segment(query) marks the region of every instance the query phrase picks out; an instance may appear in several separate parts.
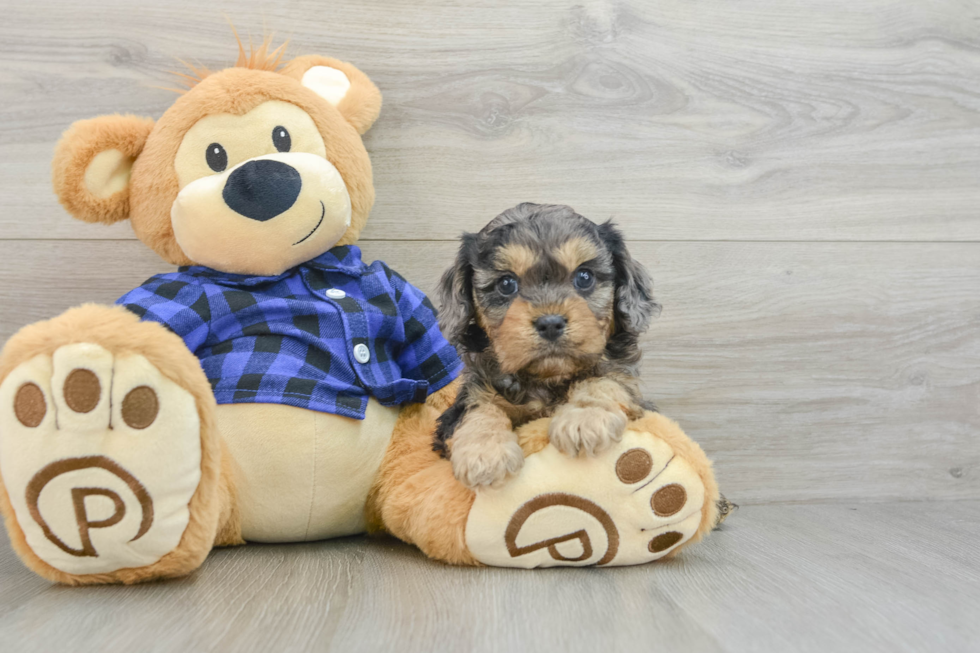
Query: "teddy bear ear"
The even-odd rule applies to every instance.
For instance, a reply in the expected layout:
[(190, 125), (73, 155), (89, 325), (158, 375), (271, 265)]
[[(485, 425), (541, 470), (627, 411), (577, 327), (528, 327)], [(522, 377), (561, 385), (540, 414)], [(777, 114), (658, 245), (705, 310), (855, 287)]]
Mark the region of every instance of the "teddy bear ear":
[(76, 218), (84, 221), (109, 224), (129, 217), (129, 183), (132, 164), (141, 152), (154, 123), (153, 119), (127, 115), (108, 115), (75, 122), (63, 135), (56, 147), (52, 168), (54, 189), (63, 206)]
[(317, 55), (309, 55), (293, 59), (281, 69), (279, 73), (295, 78), (338, 110), (351, 125), (355, 127), (360, 134), (364, 134), (373, 125), (380, 111), (382, 100), (380, 91), (366, 75), (351, 64), (334, 59)]

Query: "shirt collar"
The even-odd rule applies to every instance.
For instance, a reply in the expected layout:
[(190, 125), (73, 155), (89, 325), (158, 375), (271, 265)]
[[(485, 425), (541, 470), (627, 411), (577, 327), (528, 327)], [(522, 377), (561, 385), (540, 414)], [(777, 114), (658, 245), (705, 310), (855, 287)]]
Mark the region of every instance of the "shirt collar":
[(356, 245), (334, 247), (313, 260), (309, 261), (303, 265), (327, 271), (335, 271), (354, 276), (361, 276), (364, 272), (365, 266), (361, 258), (361, 251)]
[(365, 268), (359, 247), (351, 245), (335, 247), (315, 258), (275, 276), (259, 276), (228, 273), (203, 266), (185, 266), (178, 269), (182, 272), (207, 278), (216, 282), (223, 282), (240, 286), (252, 286), (277, 281), (301, 271), (305, 268), (312, 268), (329, 272), (338, 272), (351, 276), (358, 277), (363, 275)]

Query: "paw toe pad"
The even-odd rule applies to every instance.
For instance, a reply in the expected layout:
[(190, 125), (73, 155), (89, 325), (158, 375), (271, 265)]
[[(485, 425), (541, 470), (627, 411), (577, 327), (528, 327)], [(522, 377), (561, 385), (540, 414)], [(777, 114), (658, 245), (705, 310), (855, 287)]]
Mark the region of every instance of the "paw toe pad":
[(651, 498), (651, 506), (657, 515), (663, 517), (667, 517), (677, 513), (685, 506), (687, 499), (687, 495), (686, 491), (682, 485), (676, 483), (672, 483), (661, 488), (655, 492)]
[(88, 413), (95, 409), (99, 402), (101, 394), (101, 385), (97, 376), (90, 370), (82, 368), (75, 368), (67, 377), (64, 383), (63, 390), (65, 402), (70, 409), (78, 413)]
[(648, 548), (651, 553), (658, 553), (666, 550), (672, 547), (676, 544), (683, 538), (683, 534), (675, 531), (668, 531), (653, 538), (650, 542)]
[(35, 383), (25, 383), (17, 391), (14, 402), (14, 412), (17, 419), (24, 427), (34, 428), (41, 424), (46, 413), (46, 404), (43, 392)]
[(123, 400), (121, 411), (122, 418), (129, 427), (136, 429), (145, 429), (154, 422), (159, 411), (159, 402), (156, 394), (153, 389), (147, 386), (139, 386), (130, 391)]
[(616, 473), (620, 481), (625, 484), (632, 484), (640, 481), (647, 477), (653, 466), (653, 459), (649, 452), (643, 449), (635, 448), (625, 452), (618, 458), (615, 468)]

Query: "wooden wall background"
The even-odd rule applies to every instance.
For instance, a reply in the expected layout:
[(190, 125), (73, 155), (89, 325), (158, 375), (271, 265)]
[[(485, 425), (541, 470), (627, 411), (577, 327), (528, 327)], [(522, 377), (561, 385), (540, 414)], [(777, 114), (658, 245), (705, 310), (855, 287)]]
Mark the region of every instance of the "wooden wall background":
[(453, 255), (455, 238), (521, 200), (568, 203), (597, 221), (613, 217), (625, 228), (633, 253), (651, 269), (664, 310), (645, 341), (644, 386), (665, 412), (678, 420), (713, 456), (724, 491), (738, 503), (980, 499), (980, 4), (956, 0), (915, 1), (669, 0), (544, 0), (444, 3), (427, 0), (387, 2), (101, 0), (83, 3), (35, 0), (5, 6), (0, 24), (0, 342), (24, 325), (85, 301), (109, 302), (154, 273), (169, 270), (122, 225), (102, 227), (73, 222), (56, 202), (50, 187), (49, 161), (58, 135), (74, 120), (114, 111), (159, 116), (170, 103), (176, 57), (222, 68), (236, 56), (225, 13), (244, 34), (274, 31), (294, 54), (321, 53), (352, 61), (372, 77), (386, 95), (382, 116), (366, 140), (375, 168), (378, 201), (362, 243), (367, 258), (382, 258), (427, 291)]

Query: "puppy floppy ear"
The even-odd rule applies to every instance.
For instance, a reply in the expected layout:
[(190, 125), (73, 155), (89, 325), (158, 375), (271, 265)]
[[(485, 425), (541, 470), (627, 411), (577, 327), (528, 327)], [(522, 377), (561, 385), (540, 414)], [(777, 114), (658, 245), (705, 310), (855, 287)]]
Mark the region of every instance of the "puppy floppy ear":
[(76, 218), (84, 221), (110, 224), (129, 217), (129, 182), (132, 165), (142, 150), (154, 124), (153, 119), (127, 115), (108, 115), (75, 122), (64, 134), (57, 145), (52, 165), (54, 189), (62, 205)]
[(311, 90), (337, 109), (343, 116), (360, 134), (364, 134), (373, 125), (379, 114), (383, 97), (378, 89), (365, 74), (351, 64), (334, 59), (316, 55), (309, 55), (296, 58), (283, 67), (280, 73), (299, 80), (303, 86)]
[(441, 330), (452, 345), (468, 351), (480, 351), (489, 344), (486, 335), (476, 322), (476, 310), (473, 294), (473, 274), (472, 257), (476, 248), (477, 234), (465, 233), (462, 237), (462, 242), (454, 264), (443, 275), (439, 286), (440, 306), (438, 317)]
[(661, 307), (652, 297), (652, 280), (645, 268), (631, 257), (625, 245), (622, 235), (610, 220), (599, 226), (600, 236), (612, 254), (615, 272), (615, 295), (614, 318), (617, 331), (624, 331), (634, 335), (642, 334), (649, 326), (651, 319), (660, 313)]

